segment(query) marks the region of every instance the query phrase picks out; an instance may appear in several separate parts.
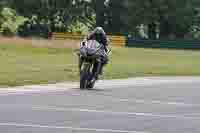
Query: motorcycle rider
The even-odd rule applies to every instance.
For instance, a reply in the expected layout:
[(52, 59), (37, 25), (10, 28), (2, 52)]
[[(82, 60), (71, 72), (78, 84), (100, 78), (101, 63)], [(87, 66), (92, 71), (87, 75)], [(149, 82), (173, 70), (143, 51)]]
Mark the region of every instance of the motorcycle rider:
[[(101, 44), (102, 44), (105, 51), (107, 53), (109, 51), (108, 49), (109, 41), (110, 43), (109, 39), (108, 39), (106, 34), (103, 28), (101, 27), (97, 27), (89, 34), (88, 35), (85, 39), (86, 40), (95, 40)], [(107, 54), (104, 55), (106, 56), (103, 56), (102, 61), (102, 63), (99, 73), (101, 76), (103, 72), (103, 68), (107, 63), (108, 65), (108, 58)], [(96, 68), (96, 65), (95, 66)]]

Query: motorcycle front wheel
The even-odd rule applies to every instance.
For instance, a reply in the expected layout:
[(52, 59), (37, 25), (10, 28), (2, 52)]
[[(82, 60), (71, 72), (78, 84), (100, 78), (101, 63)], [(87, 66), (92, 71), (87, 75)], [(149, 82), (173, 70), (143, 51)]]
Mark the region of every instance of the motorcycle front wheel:
[(88, 87), (90, 75), (89, 69), (90, 71), (90, 65), (86, 63), (81, 64), (83, 65), (80, 72), (80, 89), (87, 89)]

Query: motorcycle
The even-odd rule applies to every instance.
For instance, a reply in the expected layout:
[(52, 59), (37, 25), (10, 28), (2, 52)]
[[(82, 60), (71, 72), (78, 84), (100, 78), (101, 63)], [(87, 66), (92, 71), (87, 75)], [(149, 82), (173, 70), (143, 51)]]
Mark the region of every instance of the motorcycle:
[(103, 47), (105, 47), (95, 40), (88, 40), (86, 41), (81, 42), (80, 47), (78, 54), (79, 62), (80, 82), (80, 89), (91, 89), (94, 87), (95, 83), (98, 79), (99, 74), (101, 70), (103, 60), (105, 56), (109, 53), (110, 53), (110, 50), (106, 53)]

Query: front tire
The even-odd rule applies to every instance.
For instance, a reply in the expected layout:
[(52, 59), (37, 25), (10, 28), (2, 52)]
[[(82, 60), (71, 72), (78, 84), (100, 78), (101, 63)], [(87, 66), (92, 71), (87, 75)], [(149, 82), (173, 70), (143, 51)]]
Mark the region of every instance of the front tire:
[(89, 65), (85, 64), (83, 64), (83, 66), (80, 72), (80, 89), (83, 89), (81, 90), (86, 89), (88, 88), (88, 84), (89, 80), (88, 82), (89, 78), (89, 71), (88, 73), (89, 69)]
[(80, 89), (83, 89), (81, 90), (86, 89), (87, 84), (86, 75), (84, 72), (81, 72), (80, 79)]

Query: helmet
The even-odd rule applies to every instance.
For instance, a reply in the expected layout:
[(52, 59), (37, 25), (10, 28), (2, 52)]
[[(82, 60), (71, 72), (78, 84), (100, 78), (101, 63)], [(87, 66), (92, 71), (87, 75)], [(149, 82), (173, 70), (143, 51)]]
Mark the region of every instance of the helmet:
[(105, 32), (102, 27), (96, 27), (93, 32), (97, 34), (100, 34), (105, 35)]

